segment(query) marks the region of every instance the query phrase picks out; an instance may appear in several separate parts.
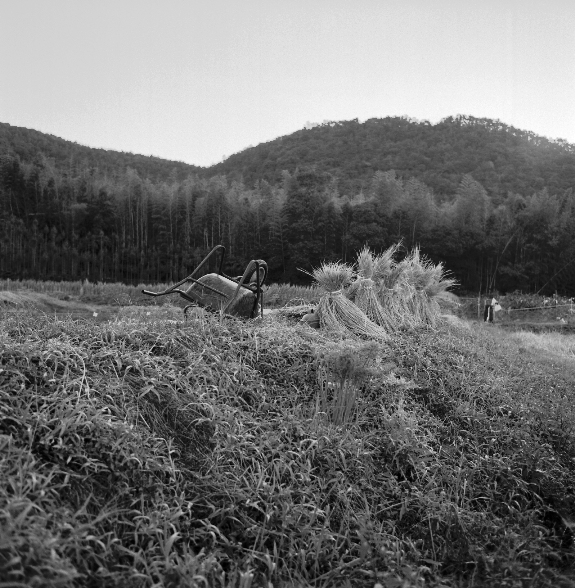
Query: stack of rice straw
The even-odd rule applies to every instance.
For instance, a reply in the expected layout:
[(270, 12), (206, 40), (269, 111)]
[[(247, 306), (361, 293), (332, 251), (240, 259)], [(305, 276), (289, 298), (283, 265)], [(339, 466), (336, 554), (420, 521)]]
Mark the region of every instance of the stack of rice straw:
[(448, 289), (456, 284), (455, 280), (446, 277), (446, 273), (442, 263), (435, 264), (421, 255), (419, 248), (415, 248), (401, 261), (396, 263), (393, 258), (400, 245), (395, 245), (379, 256), (374, 257), (375, 270), (374, 276), (378, 283), (380, 300), (387, 314), (392, 316), (398, 329), (413, 328), (424, 325), (435, 326), (439, 315), (439, 306), (436, 299), (446, 295)]
[(380, 303), (389, 321), (389, 328), (395, 331), (417, 327), (417, 322), (413, 316), (408, 301), (413, 293), (413, 288), (404, 274), (402, 266), (396, 263), (394, 258), (401, 244), (397, 243), (378, 255), (373, 256), (374, 271), (373, 275)]
[(323, 292), (316, 310), (322, 328), (345, 336), (350, 334), (371, 339), (386, 339), (390, 333), (426, 325), (435, 326), (439, 315), (437, 298), (451, 294), (446, 291), (457, 283), (447, 276), (442, 263), (436, 265), (422, 256), (418, 248), (414, 248), (402, 261), (396, 262), (394, 258), (400, 246), (396, 244), (378, 255), (373, 255), (366, 245), (357, 256), (357, 273), (352, 266), (340, 262), (323, 264), (311, 274)]
[(384, 308), (381, 303), (378, 293), (378, 288), (375, 279), (375, 275), (376, 265), (374, 257), (366, 245), (357, 256), (357, 278), (348, 289), (347, 295), (355, 304), (369, 319), (389, 332), (395, 331), (395, 323), (393, 317)]
[(429, 325), (435, 326), (439, 315), (439, 306), (437, 302), (437, 297), (444, 293), (451, 287), (455, 285), (456, 281), (447, 277), (442, 263), (436, 265), (421, 255), (420, 250), (416, 247), (396, 266), (398, 275), (397, 287), (403, 291), (402, 304), (408, 309), (413, 326)]
[(352, 282), (356, 276), (353, 268), (346, 264), (339, 262), (323, 264), (320, 268), (313, 270), (312, 275), (320, 288), (322, 292), (316, 311), (318, 315), (321, 328), (334, 332), (343, 336), (351, 335), (373, 339), (384, 340), (388, 338), (386, 330), (374, 322), (344, 294), (345, 290)]

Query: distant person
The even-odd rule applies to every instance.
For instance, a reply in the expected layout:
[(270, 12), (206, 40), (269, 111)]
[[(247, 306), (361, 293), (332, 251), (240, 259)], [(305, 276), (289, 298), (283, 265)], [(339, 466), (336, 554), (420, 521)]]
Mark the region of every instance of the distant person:
[(487, 299), (484, 310), (484, 322), (493, 323), (494, 310), (498, 302), (495, 297), (491, 297), (491, 299)]

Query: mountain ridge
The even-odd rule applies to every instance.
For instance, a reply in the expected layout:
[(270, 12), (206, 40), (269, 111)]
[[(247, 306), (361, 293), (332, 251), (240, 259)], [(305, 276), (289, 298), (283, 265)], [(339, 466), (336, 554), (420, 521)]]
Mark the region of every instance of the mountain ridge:
[(454, 195), (462, 176), (470, 174), (485, 187), (491, 197), (497, 199), (510, 192), (531, 193), (546, 187), (552, 194), (575, 186), (575, 146), (561, 139), (549, 139), (531, 132), (515, 128), (497, 120), (459, 115), (446, 118), (435, 124), (406, 117), (371, 118), (363, 122), (354, 119), (347, 121), (326, 121), (248, 148), (231, 155), (222, 162), (206, 167), (149, 156), (86, 146), (49, 134), (0, 122), (0, 151), (16, 155), (28, 163), (41, 153), (61, 168), (72, 163), (110, 173), (124, 172), (127, 167), (134, 168), (143, 179), (162, 180), (174, 179), (181, 180), (193, 174), (206, 178), (216, 175), (224, 175), (252, 186), (261, 179), (273, 185), (280, 184), (284, 169), (292, 173), (300, 166), (311, 166), (333, 177), (342, 193), (361, 191), (370, 181), (376, 171), (394, 170), (399, 177), (419, 179), (440, 195)]
[(80, 164), (88, 168), (96, 167), (103, 172), (124, 172), (127, 167), (135, 169), (142, 177), (156, 180), (161, 179), (167, 179), (175, 173), (175, 179), (181, 180), (191, 173), (195, 173), (202, 168), (183, 162), (169, 160), (155, 156), (150, 156), (96, 147), (92, 147), (33, 129), (14, 126), (7, 123), (0, 122), (0, 152), (10, 153), (19, 156), (22, 161), (30, 162), (41, 154), (55, 162), (56, 166), (61, 167), (72, 163), (76, 165)]
[[(319, 171), (329, 173), (337, 177), (343, 189), (352, 192), (364, 187), (376, 171), (394, 170), (403, 178), (414, 177), (424, 182), (438, 193), (455, 194), (462, 175), (471, 174), (485, 186), (491, 196), (503, 196), (509, 191), (536, 191), (546, 186), (553, 192), (575, 186), (575, 146), (561, 139), (552, 140), (529, 131), (517, 129), (499, 121), (459, 115), (433, 124), (404, 117), (389, 117), (382, 119), (369, 119), (362, 123), (357, 120), (333, 122), (329, 121), (244, 150), (209, 168), (210, 173), (232, 174), (250, 184), (257, 179), (264, 179), (271, 183), (278, 183), (284, 169), (292, 172), (299, 165), (315, 165)], [(511, 179), (515, 171), (521, 171), (524, 180)], [(565, 166), (570, 167), (566, 175), (562, 173)]]

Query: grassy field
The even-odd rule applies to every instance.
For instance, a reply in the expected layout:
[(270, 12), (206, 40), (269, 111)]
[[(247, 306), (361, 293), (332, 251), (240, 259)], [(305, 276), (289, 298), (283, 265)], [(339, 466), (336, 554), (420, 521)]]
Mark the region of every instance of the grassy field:
[(206, 314), (182, 323), (178, 308), (133, 307), (102, 323), (24, 311), (0, 312), (0, 586), (229, 587), (363, 586), (373, 588), (472, 586), (575, 586), (573, 533), (575, 517), (575, 380), (574, 337), (513, 333), (451, 317), (436, 328), (407, 331), (383, 344), (329, 337), (300, 323), (276, 316), (249, 322)]
[[(168, 304), (178, 305), (182, 306), (186, 304), (178, 295), (170, 295), (165, 297), (155, 298), (142, 294), (143, 289), (159, 292), (164, 290), (173, 284), (140, 284), (135, 286), (118, 283), (91, 283), (87, 281), (59, 282), (28, 280), (0, 280), (0, 293), (32, 292), (49, 296), (64, 301), (75, 301), (104, 306), (120, 306), (147, 305), (154, 306)], [(264, 302), (266, 307), (275, 308), (300, 302), (316, 302), (319, 296), (317, 288), (284, 284), (271, 284), (264, 286)]]

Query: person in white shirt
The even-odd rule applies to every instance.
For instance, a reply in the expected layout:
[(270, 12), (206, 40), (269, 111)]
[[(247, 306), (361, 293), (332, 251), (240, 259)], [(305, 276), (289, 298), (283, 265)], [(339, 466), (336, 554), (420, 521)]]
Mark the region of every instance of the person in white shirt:
[(498, 302), (494, 296), (492, 296), (490, 302), (488, 297), (485, 305), (484, 314), (484, 322), (488, 322), (493, 323), (494, 309)]

